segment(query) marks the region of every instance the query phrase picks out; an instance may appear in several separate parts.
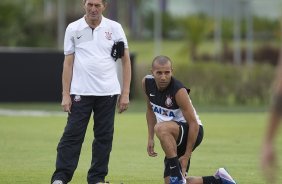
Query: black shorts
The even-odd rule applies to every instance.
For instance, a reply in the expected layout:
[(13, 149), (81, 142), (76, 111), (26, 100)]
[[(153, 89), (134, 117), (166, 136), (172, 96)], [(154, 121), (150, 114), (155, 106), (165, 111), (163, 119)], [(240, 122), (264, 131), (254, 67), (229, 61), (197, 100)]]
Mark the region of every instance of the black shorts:
[[(178, 158), (179, 158), (184, 155), (186, 150), (187, 140), (189, 129), (189, 127), (187, 123), (176, 122), (179, 126), (179, 136), (176, 142), (177, 146), (177, 154)], [(195, 144), (193, 148), (193, 151), (199, 146), (202, 141), (204, 133), (203, 126), (199, 125), (199, 130), (197, 138)], [(170, 176), (170, 173), (169, 164), (166, 157), (165, 156), (164, 163), (164, 167), (165, 165), (164, 172), (164, 177)], [(190, 165), (190, 159), (189, 159), (186, 171), (188, 174), (188, 172)]]

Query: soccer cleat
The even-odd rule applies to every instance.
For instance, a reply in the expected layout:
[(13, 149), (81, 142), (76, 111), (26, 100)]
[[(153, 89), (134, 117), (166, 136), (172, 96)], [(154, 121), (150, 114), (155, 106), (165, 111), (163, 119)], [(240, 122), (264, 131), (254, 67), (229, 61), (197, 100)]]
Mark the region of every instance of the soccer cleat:
[(55, 182), (54, 180), (52, 184), (62, 184), (64, 183), (60, 180), (55, 180)]
[(184, 178), (181, 179), (183, 180), (179, 180), (179, 178), (177, 177), (170, 177), (170, 181), (169, 184), (186, 184), (186, 179)]
[(226, 170), (225, 168), (219, 168), (215, 174), (214, 176), (218, 179), (219, 178), (220, 178), (223, 184), (236, 184), (236, 182), (234, 180)]

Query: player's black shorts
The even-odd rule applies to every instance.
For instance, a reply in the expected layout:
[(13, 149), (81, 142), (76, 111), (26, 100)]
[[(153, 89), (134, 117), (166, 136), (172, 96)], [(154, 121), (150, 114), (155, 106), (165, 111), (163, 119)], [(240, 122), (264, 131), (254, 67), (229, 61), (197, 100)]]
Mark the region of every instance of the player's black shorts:
[[(177, 152), (178, 158), (185, 154), (187, 142), (188, 133), (189, 131), (189, 127), (187, 123), (176, 122), (179, 126), (179, 136), (176, 143), (177, 145)], [(193, 148), (193, 152), (197, 146), (199, 146), (202, 141), (204, 133), (203, 126), (199, 125), (199, 130), (198, 134), (197, 139)], [(164, 177), (166, 177), (170, 175), (170, 171), (168, 162), (165, 156), (164, 163), (164, 167), (165, 165), (164, 172)], [(188, 172), (190, 165), (190, 158), (187, 167), (186, 172)]]

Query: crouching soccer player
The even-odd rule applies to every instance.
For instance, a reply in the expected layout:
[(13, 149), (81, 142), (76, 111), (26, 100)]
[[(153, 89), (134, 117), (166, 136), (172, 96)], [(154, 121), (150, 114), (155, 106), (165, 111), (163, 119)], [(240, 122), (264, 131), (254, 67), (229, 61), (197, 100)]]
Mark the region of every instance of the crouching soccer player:
[(215, 175), (202, 177), (184, 177), (188, 172), (190, 164), (190, 159), (193, 151), (201, 142), (203, 138), (203, 126), (195, 110), (189, 97), (189, 90), (179, 81), (172, 76), (172, 64), (170, 59), (166, 56), (157, 56), (152, 63), (152, 75), (145, 76), (141, 84), (146, 95), (147, 107), (146, 117), (148, 128), (148, 140), (147, 151), (149, 156), (154, 157), (158, 155), (154, 150), (154, 135), (156, 135), (160, 141), (163, 150), (165, 154), (164, 163), (164, 178), (165, 184), (234, 184), (236, 183), (224, 168), (218, 169)]

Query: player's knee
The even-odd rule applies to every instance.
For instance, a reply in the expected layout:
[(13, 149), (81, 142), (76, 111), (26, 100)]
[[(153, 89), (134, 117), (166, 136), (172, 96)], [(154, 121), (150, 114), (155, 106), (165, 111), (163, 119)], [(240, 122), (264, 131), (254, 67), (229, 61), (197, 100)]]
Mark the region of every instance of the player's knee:
[(166, 125), (165, 127), (165, 124), (159, 123), (155, 125), (154, 130), (157, 136), (159, 137), (163, 135), (168, 133), (168, 129)]

